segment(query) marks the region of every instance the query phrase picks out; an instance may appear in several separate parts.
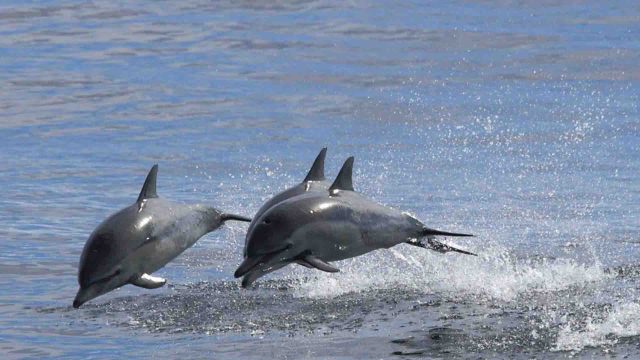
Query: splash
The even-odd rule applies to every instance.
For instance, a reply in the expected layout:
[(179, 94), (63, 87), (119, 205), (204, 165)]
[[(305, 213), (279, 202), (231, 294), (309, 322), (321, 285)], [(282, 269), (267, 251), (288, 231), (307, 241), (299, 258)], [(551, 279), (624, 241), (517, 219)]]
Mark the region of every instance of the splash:
[[(317, 274), (300, 281), (293, 294), (298, 297), (321, 298), (331, 298), (345, 294), (377, 289), (403, 289), (425, 293), (440, 293), (452, 299), (475, 298), (490, 300), (513, 301), (519, 296), (531, 292), (551, 292), (592, 285), (611, 277), (599, 263), (588, 265), (565, 259), (520, 260), (498, 249), (491, 252), (498, 255), (482, 257), (474, 257), (455, 255), (443, 255), (425, 252), (417, 253), (407, 249), (391, 249), (385, 253), (381, 251), (364, 257), (338, 263), (342, 271), (336, 274)], [(304, 270), (296, 270), (292, 276)]]
[(589, 347), (598, 347), (615, 345), (622, 338), (636, 336), (640, 336), (640, 304), (633, 302), (614, 305), (600, 321), (589, 317), (583, 325), (570, 322), (564, 325), (559, 332), (557, 338), (553, 351), (570, 351), (577, 352)]

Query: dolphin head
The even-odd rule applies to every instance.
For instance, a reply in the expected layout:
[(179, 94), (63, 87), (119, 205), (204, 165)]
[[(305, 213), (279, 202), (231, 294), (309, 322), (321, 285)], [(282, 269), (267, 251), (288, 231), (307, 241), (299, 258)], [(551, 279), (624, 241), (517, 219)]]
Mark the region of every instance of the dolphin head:
[(77, 293), (73, 302), (73, 307), (78, 308), (83, 304), (88, 301), (113, 290), (127, 284), (132, 274), (127, 274), (122, 271), (120, 267), (116, 267), (112, 272), (98, 279), (93, 280), (89, 282), (80, 280), (80, 288)]
[(254, 222), (254, 226), (249, 230), (246, 240), (246, 254), (245, 259), (235, 272), (234, 276), (239, 277), (243, 276), (249, 272), (258, 268), (268, 268), (277, 263), (285, 262), (286, 263), (294, 261), (297, 254), (303, 250), (300, 250), (301, 244), (292, 238), (293, 233), (305, 222), (306, 217), (303, 211), (297, 206), (295, 201), (291, 201), (287, 200), (273, 207), (267, 211)]
[(290, 237), (295, 225), (295, 219), (287, 215), (284, 209), (276, 207), (271, 211), (266, 212), (257, 222), (251, 231), (247, 236), (247, 257), (253, 257), (260, 256), (280, 251), (284, 249), (292, 246)]
[[(112, 230), (114, 222), (121, 226), (125, 224), (117, 220), (122, 216), (116, 214), (105, 221), (92, 233), (86, 243), (80, 259), (78, 275), (78, 281), (80, 288), (72, 305), (77, 308), (86, 302), (121, 286), (126, 284), (131, 276), (124, 263), (128, 250), (127, 245), (132, 242), (122, 237), (120, 233)], [(132, 232), (124, 231), (129, 234)]]
[(255, 226), (248, 232), (246, 240), (247, 248), (245, 259), (233, 275), (237, 278), (247, 275), (242, 286), (246, 286), (260, 277), (278, 269), (290, 263), (299, 261), (301, 257), (313, 250), (317, 237), (317, 232), (312, 231), (325, 225), (319, 214), (333, 205), (334, 200), (322, 193), (305, 193), (284, 201), (274, 206), (255, 221)]

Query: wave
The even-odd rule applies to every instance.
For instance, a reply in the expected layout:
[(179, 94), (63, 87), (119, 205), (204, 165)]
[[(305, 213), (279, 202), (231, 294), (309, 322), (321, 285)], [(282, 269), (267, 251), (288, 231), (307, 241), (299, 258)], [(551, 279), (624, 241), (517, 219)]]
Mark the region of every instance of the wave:
[(338, 263), (342, 272), (334, 274), (318, 274), (308, 277), (300, 277), (301, 269), (294, 271), (291, 276), (302, 279), (294, 289), (295, 297), (330, 298), (345, 294), (375, 289), (405, 288), (409, 290), (427, 293), (441, 293), (453, 298), (472, 297), (509, 302), (514, 300), (520, 295), (530, 292), (547, 292), (563, 290), (578, 286), (587, 286), (614, 277), (597, 261), (591, 264), (583, 264), (567, 259), (518, 259), (501, 249), (489, 249), (486, 256), (474, 257), (451, 254), (444, 255), (427, 252), (416, 252), (411, 249), (393, 249), (386, 252), (380, 251), (370, 255)]
[(570, 351), (575, 352), (580, 351), (588, 347), (598, 347), (615, 345), (623, 338), (636, 336), (640, 336), (640, 304), (633, 302), (615, 304), (609, 311), (607, 311), (601, 319), (594, 319), (595, 314), (583, 321), (572, 321), (565, 324), (559, 331), (553, 351)]

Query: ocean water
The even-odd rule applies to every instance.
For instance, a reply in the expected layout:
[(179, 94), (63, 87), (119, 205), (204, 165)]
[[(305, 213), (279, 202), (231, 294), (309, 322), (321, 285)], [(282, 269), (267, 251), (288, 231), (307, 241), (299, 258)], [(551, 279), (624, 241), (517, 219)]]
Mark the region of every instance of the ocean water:
[[(640, 5), (631, 1), (436, 1), (432, 2), (358, 1), (10, 1), (0, 3), (0, 353), (3, 358), (288, 358), (323, 359), (640, 357), (640, 12)], [(475, 233), (475, 238), (445, 239), (480, 256), (444, 255), (405, 245), (336, 263), (342, 272), (331, 274), (290, 266), (260, 280), (256, 289), (243, 290), (231, 275), (241, 260), (246, 224), (232, 223), (209, 235), (157, 273), (170, 283), (157, 291), (125, 286), (74, 310), (70, 305), (77, 290), (77, 263), (88, 234), (107, 216), (135, 200), (149, 167), (160, 164), (158, 191), (165, 198), (186, 203), (202, 203), (251, 216), (269, 196), (302, 180), (320, 147), (328, 146), (327, 175), (333, 177), (346, 157), (355, 156), (355, 189), (382, 203), (411, 212), (432, 228)]]

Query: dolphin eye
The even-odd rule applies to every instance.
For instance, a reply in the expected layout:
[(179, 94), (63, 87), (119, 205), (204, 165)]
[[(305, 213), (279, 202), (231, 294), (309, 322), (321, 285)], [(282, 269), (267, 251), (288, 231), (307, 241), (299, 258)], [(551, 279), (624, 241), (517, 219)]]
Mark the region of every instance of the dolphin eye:
[(265, 218), (263, 222), (266, 224), (270, 224), (271, 222), (272, 221), (268, 218)]
[(107, 279), (109, 279), (119, 276), (121, 272), (121, 269), (117, 269), (114, 273), (107, 277)]

